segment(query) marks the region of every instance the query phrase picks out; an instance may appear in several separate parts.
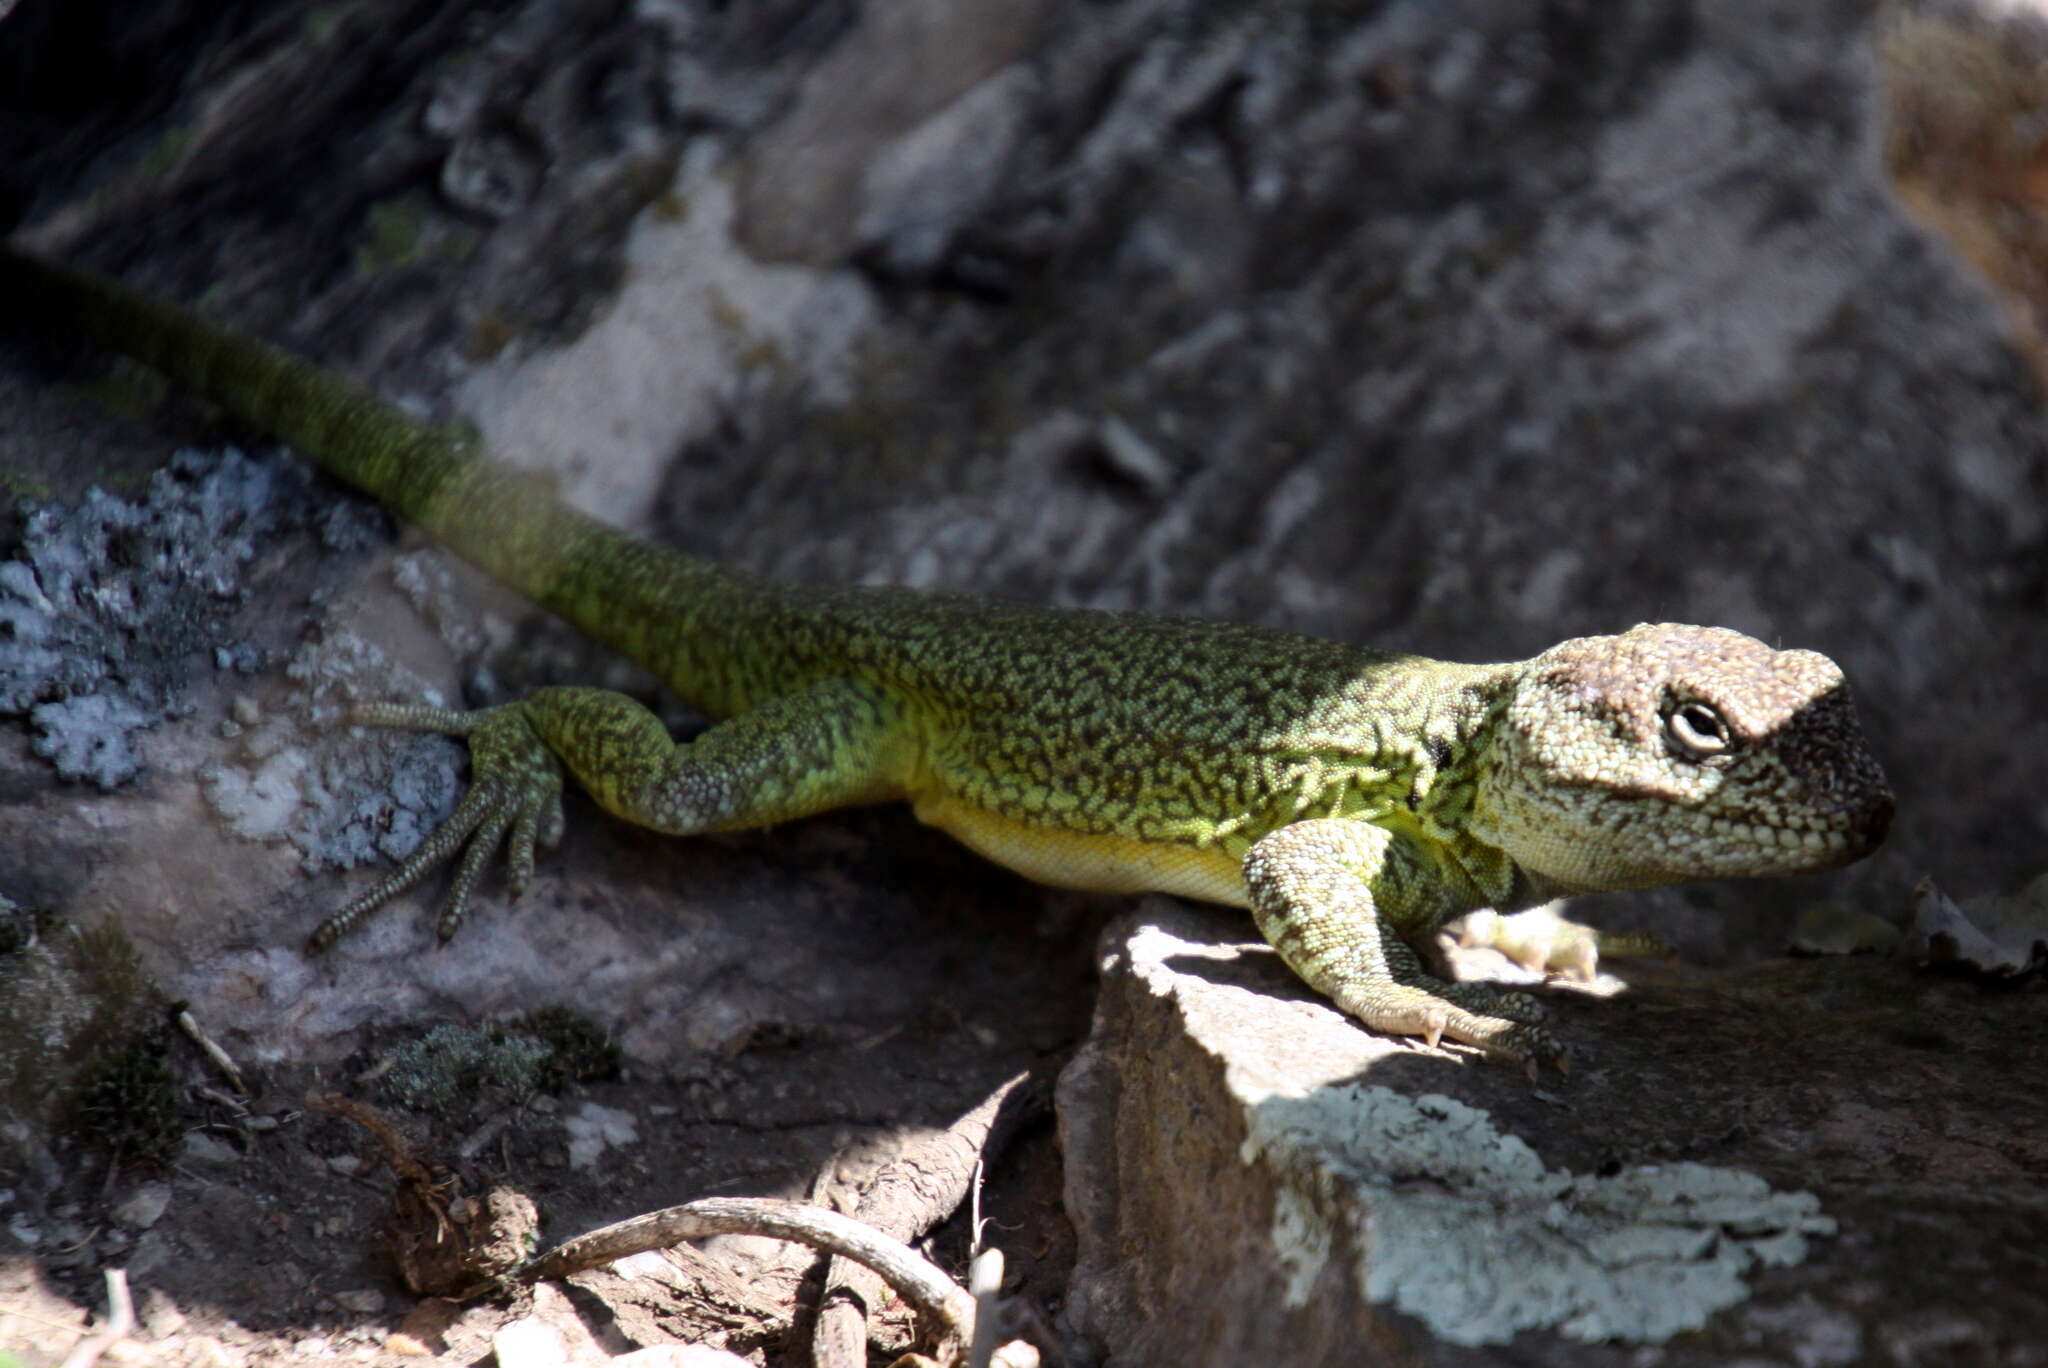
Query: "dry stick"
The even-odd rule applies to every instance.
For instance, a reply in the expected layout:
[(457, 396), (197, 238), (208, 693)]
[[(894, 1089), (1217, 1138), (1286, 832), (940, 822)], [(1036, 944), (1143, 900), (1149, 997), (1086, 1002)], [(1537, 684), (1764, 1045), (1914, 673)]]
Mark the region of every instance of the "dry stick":
[(984, 1251), (975, 1258), (970, 1271), (970, 1291), (976, 1301), (976, 1317), (974, 1335), (969, 1348), (966, 1368), (988, 1368), (996, 1350), (996, 1312), (1003, 1278), (1004, 1262), (1000, 1249), (992, 1248)]
[[(1043, 1100), (1042, 1091), (1025, 1092), (1030, 1073), (1015, 1074), (944, 1131), (931, 1136), (886, 1166), (863, 1194), (856, 1210), (858, 1217), (907, 1244), (949, 1217), (967, 1196), (986, 1153), (1006, 1140)], [(869, 1272), (843, 1258), (834, 1258), (828, 1266), (812, 1340), (812, 1368), (865, 1368), (868, 1312), (879, 1303), (880, 1285)]]
[(867, 1361), (867, 1314), (879, 1303), (884, 1289), (880, 1278), (863, 1266), (843, 1256), (834, 1256), (827, 1264), (822, 1294), (811, 1337), (811, 1368), (861, 1368)]
[(105, 1273), (109, 1304), (109, 1321), (99, 1334), (80, 1341), (63, 1361), (59, 1368), (92, 1368), (106, 1351), (125, 1338), (133, 1330), (135, 1323), (133, 1307), (124, 1269), (107, 1269)]
[(239, 1093), (248, 1094), (249, 1090), (236, 1063), (199, 1025), (188, 1009), (180, 1009), (175, 1018), (176, 1024), (202, 1051)]
[(875, 1228), (844, 1215), (804, 1203), (762, 1198), (708, 1198), (619, 1222), (568, 1241), (530, 1262), (521, 1272), (522, 1279), (556, 1278), (633, 1254), (720, 1234), (750, 1234), (797, 1242), (857, 1260), (876, 1271), (886, 1283), (914, 1307), (937, 1322), (943, 1340), (962, 1345), (972, 1337), (975, 1300), (933, 1264)]

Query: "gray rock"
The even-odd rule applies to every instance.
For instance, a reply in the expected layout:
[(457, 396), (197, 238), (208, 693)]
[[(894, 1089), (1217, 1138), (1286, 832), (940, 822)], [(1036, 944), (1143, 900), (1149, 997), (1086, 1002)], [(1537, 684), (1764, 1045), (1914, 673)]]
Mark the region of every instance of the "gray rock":
[[(1788, 962), (1753, 970), (1739, 995), (1711, 981), (1647, 983), (1610, 1000), (1551, 992), (1575, 1055), (1573, 1073), (1532, 1088), (1510, 1070), (1372, 1035), (1292, 986), (1274, 956), (1228, 917), (1155, 898), (1104, 932), (1104, 982), (1092, 1038), (1061, 1079), (1059, 1103), (1069, 1210), (1079, 1245), (1067, 1316), (1118, 1365), (1352, 1364), (1365, 1343), (1402, 1362), (1465, 1363), (1464, 1347), (1513, 1344), (1514, 1363), (1584, 1364), (1592, 1344), (1665, 1345), (1663, 1363), (1715, 1363), (1743, 1348), (1802, 1358), (1793, 1346), (1850, 1332), (1865, 1348), (1909, 1339), (1927, 1318), (1957, 1318), (1980, 1345), (2026, 1331), (2048, 1307), (2031, 1281), (2029, 1224), (2048, 1214), (2038, 1197), (1986, 1228), (1979, 1176), (1929, 1169), (1919, 1184), (1872, 1186), (1871, 1175), (1930, 1160), (1953, 1126), (2023, 1168), (2042, 1152), (2038, 1102), (2010, 1114), (1995, 1082), (2010, 1057), (1998, 1034), (2010, 1016), (1993, 997), (1948, 995), (1941, 980), (1877, 959)], [(1840, 1132), (1868, 1107), (1867, 1080), (1897, 1060), (1897, 1031), (1907, 1021), (1946, 1037), (1940, 1068), (1915, 1085), (1916, 1099), (1842, 1153)], [(1796, 1040), (1831, 1064), (1775, 1096), (1744, 1088), (1739, 1120), (1713, 1096), (1732, 1072), (1777, 1073), (1750, 1035)], [(1924, 1249), (1969, 1250), (1970, 1276), (1928, 1278), (1921, 1269)], [(1882, 1309), (1866, 1300), (1868, 1286), (1890, 1288)]]
[(162, 1218), (170, 1203), (172, 1194), (169, 1186), (162, 1183), (149, 1183), (141, 1186), (113, 1207), (113, 1216), (123, 1226), (135, 1231), (147, 1231)]

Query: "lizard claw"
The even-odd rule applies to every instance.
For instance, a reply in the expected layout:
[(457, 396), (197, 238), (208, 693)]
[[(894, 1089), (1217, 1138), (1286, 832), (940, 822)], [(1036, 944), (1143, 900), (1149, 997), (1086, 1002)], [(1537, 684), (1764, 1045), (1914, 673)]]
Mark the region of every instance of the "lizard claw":
[(1505, 1062), (1520, 1064), (1530, 1083), (1538, 1083), (1545, 1068), (1555, 1068), (1561, 1073), (1569, 1073), (1565, 1050), (1546, 1030), (1526, 1025), (1519, 1025), (1485, 1043), (1484, 1048), (1489, 1055)]
[(1448, 1023), (1448, 1013), (1441, 1007), (1435, 1007), (1425, 1012), (1421, 1019), (1421, 1034), (1427, 1046), (1432, 1049), (1438, 1048)]
[(1568, 1053), (1548, 1032), (1532, 1032), (1532, 1037), (1524, 1042), (1526, 1071), (1531, 1084), (1538, 1082), (1543, 1069), (1547, 1066), (1553, 1068), (1562, 1076), (1570, 1073)]

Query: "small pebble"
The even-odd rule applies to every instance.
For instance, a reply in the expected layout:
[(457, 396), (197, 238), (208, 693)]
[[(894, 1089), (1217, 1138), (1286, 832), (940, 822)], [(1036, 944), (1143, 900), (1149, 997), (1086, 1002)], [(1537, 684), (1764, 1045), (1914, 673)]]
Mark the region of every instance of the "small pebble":
[(367, 1315), (379, 1313), (384, 1309), (386, 1300), (383, 1293), (375, 1289), (360, 1289), (337, 1292), (332, 1296), (336, 1304), (349, 1311)]
[(138, 1231), (148, 1230), (156, 1224), (166, 1212), (171, 1196), (169, 1185), (162, 1183), (148, 1183), (140, 1187), (113, 1208), (114, 1219), (128, 1229)]

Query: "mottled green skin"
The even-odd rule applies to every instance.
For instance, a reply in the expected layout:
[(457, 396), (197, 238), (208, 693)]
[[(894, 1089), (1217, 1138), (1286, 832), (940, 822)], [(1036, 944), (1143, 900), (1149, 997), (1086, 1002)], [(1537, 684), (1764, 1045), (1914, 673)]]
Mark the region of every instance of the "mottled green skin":
[(1526, 997), (1431, 979), (1420, 964), (1437, 926), (1476, 907), (1521, 908), (1563, 893), (1726, 875), (1791, 873), (1843, 864), (1875, 847), (1892, 807), (1833, 662), (1718, 629), (1668, 625), (1564, 642), (1530, 661), (1484, 666), (1450, 664), (1245, 626), (881, 589), (790, 586), (747, 577), (628, 538), (473, 457), (463, 435), (425, 428), (341, 378), (118, 285), (0, 249), (0, 292), (45, 327), (76, 330), (140, 359), (289, 441), (509, 584), (657, 674), (721, 724), (680, 747), (637, 702), (603, 689), (556, 688), (480, 713), (373, 705), (360, 720), (462, 733), (471, 744), (473, 784), (453, 818), (388, 878), (317, 931), (316, 948), (447, 858), (461, 857), (441, 931), (452, 932), (489, 857), (504, 848), (515, 891), (560, 830), (564, 770), (621, 817), (678, 835), (763, 825), (843, 805), (896, 799), (1001, 862), (1047, 882), (1114, 891), (1165, 890), (1248, 907), (1285, 962), (1350, 1013), (1383, 1030), (1463, 1040), (1529, 1066), (1561, 1055)]
[(1457, 755), (1507, 681), (1500, 669), (1453, 666), (1259, 628), (1202, 620), (1027, 606), (983, 598), (890, 591), (812, 593), (791, 634), (795, 640), (823, 638), (826, 671), (854, 662), (861, 675), (916, 712), (931, 749), (928, 762), (950, 791), (983, 808), (1072, 831), (1220, 848), (1240, 857), (1258, 837), (1304, 816), (1425, 819), (1454, 830), (1470, 786), (1437, 788), (1441, 757)]

